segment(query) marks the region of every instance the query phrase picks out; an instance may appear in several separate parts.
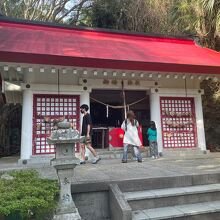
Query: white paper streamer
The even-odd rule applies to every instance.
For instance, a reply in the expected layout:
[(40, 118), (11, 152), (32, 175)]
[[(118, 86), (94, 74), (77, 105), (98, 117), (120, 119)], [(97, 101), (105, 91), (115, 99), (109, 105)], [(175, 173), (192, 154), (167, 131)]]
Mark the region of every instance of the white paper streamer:
[(109, 115), (109, 107), (110, 106), (106, 105), (106, 115), (107, 119)]

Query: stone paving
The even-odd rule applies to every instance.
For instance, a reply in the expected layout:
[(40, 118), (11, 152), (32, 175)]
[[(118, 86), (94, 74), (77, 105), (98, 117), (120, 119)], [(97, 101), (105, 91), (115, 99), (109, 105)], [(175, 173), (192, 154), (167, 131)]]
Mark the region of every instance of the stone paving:
[[(220, 170), (220, 153), (208, 153), (208, 154), (180, 156), (165, 156), (158, 159), (145, 158), (141, 164), (133, 160), (129, 160), (128, 163), (122, 164), (120, 159), (103, 159), (97, 164), (88, 163), (84, 165), (77, 165), (72, 180), (72, 188), (76, 201), (76, 205), (79, 210), (81, 216), (85, 219), (90, 219), (91, 214), (92, 212), (93, 219), (107, 219), (106, 216), (109, 216), (108, 205), (108, 197), (106, 192), (109, 188), (109, 183), (117, 182), (125, 194), (128, 193), (133, 193), (136, 197), (138, 192), (133, 192), (128, 189), (132, 188), (134, 185), (142, 190), (141, 195), (142, 197), (144, 195), (143, 188), (144, 184), (156, 183), (158, 180), (160, 186), (165, 184), (165, 189), (160, 189), (160, 193), (169, 194), (167, 191), (166, 186), (170, 184), (169, 180), (161, 182), (160, 178), (167, 177), (171, 177), (184, 183), (186, 176), (186, 182), (187, 184), (188, 174), (190, 179), (192, 175), (206, 174), (215, 174), (212, 176), (219, 176)], [(160, 216), (180, 216), (190, 215), (194, 212), (201, 213), (201, 207), (208, 212), (213, 212), (213, 200), (206, 204), (200, 203), (193, 207), (193, 211), (191, 205), (182, 205), (166, 208), (162, 207), (149, 209), (132, 210), (133, 219), (148, 219), (151, 217), (160, 218)], [(19, 157), (8, 157), (6, 158), (0, 158), (0, 174), (6, 171), (25, 169), (36, 169), (43, 178), (57, 179), (56, 170), (48, 164), (36, 164), (32, 163), (25, 165), (17, 164)], [(218, 213), (212, 213), (211, 219), (219, 219)], [(214, 209), (220, 208), (220, 202), (216, 201)], [(100, 202), (102, 206), (101, 212), (94, 212), (94, 210), (99, 210)], [(205, 175), (204, 181), (209, 180), (210, 175)], [(196, 186), (198, 191), (203, 190), (200, 186)], [(172, 194), (177, 193), (172, 186)], [(90, 192), (86, 194), (77, 192)], [(203, 219), (209, 219), (206, 215)], [(193, 189), (188, 186), (187, 190)], [(216, 181), (214, 185), (219, 185)], [(114, 202), (110, 202), (110, 204), (115, 204)], [(167, 180), (171, 178), (163, 178)], [(197, 177), (193, 180), (197, 181)], [(115, 218), (119, 220), (123, 218)], [(202, 187), (209, 187), (204, 185)]]
[[(75, 173), (73, 179), (73, 183), (85, 183), (101, 181), (102, 182), (107, 182), (125, 180), (161, 177), (179, 176), (186, 175), (204, 174), (211, 173), (220, 173), (220, 153), (210, 153), (204, 155), (177, 157), (162, 157), (158, 159), (144, 158), (144, 161), (142, 163), (138, 163), (135, 161), (128, 161), (128, 163), (122, 164), (120, 159), (102, 159), (98, 164), (94, 164), (88, 163), (84, 165), (78, 165), (75, 169)], [(5, 158), (0, 158), (0, 173), (11, 170), (28, 169), (36, 169), (40, 173), (42, 177), (53, 179), (57, 178), (56, 174), (55, 169), (47, 164), (38, 164), (18, 165), (17, 161), (19, 157), (7, 157)]]

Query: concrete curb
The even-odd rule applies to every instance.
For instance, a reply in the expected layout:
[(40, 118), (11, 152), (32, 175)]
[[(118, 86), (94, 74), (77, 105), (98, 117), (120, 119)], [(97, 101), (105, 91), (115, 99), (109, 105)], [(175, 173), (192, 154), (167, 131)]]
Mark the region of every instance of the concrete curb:
[(123, 194), (119, 188), (117, 184), (110, 184), (109, 187), (109, 202), (110, 206), (111, 220), (132, 220), (132, 212), (131, 208), (125, 198)]

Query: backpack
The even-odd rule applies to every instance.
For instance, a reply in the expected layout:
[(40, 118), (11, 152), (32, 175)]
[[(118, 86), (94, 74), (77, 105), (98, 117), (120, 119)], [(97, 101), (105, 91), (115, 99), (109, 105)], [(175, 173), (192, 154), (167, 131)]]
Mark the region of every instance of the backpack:
[[(127, 119), (125, 119), (125, 131), (127, 131)], [(138, 120), (134, 119), (134, 124), (138, 129), (137, 125), (137, 121)]]

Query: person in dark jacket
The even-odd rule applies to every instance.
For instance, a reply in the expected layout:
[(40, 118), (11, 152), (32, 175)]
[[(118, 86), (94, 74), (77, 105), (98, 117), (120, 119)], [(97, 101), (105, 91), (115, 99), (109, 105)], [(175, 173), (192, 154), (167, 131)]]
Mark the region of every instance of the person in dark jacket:
[(92, 124), (92, 119), (89, 113), (88, 112), (89, 108), (88, 105), (84, 104), (80, 106), (80, 111), (84, 116), (83, 115), (82, 127), (81, 136), (84, 136), (85, 138), (83, 143), (81, 146), (81, 153), (82, 159), (80, 162), (80, 164), (84, 164), (86, 163), (85, 156), (85, 147), (86, 147), (90, 150), (94, 157), (94, 161), (93, 159), (92, 163), (95, 164), (101, 159), (97, 154), (94, 148), (92, 147), (91, 142)]

